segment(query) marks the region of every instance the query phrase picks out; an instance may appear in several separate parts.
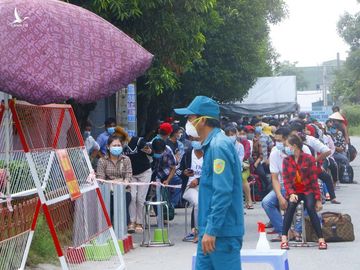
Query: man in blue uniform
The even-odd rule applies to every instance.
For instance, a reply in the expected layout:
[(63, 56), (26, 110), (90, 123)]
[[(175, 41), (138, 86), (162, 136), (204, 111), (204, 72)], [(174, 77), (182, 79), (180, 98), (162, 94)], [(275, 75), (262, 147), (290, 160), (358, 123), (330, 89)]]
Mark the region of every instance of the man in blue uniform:
[(200, 138), (204, 152), (204, 158), (199, 190), (199, 215), (198, 219), (199, 227), (199, 241), (197, 253), (196, 270), (241, 270), (240, 253), (244, 231), (243, 206), (243, 199), (241, 169), (240, 163), (234, 145), (228, 137), (221, 132), (219, 118), (220, 114), (219, 105), (213, 100), (207, 97), (201, 96), (197, 96), (187, 108), (175, 109), (176, 114), (187, 115), (186, 133), (190, 136)]

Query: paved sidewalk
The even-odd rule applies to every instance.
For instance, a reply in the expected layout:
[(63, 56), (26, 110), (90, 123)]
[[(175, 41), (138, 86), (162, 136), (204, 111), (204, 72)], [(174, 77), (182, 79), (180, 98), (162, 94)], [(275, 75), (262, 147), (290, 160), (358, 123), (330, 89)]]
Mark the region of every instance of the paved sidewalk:
[[(333, 211), (351, 214), (355, 230), (356, 241), (348, 243), (329, 243), (329, 249), (326, 251), (320, 251), (316, 248), (292, 248), (289, 253), (290, 270), (317, 270), (321, 269), (332, 270), (355, 270), (360, 269), (360, 245), (359, 236), (360, 212), (358, 206), (360, 201), (359, 197), (360, 191), (360, 184), (355, 185), (341, 185), (336, 191), (337, 197), (343, 203), (340, 205), (332, 205), (328, 203), (324, 206), (324, 211)], [(175, 220), (171, 224), (170, 239), (175, 242), (175, 246), (162, 248), (145, 248), (139, 247), (124, 256), (128, 270), (153, 270), (157, 269), (162, 270), (186, 270), (191, 269), (191, 258), (196, 249), (195, 244), (182, 242), (181, 240), (184, 235), (184, 211), (177, 208)], [(257, 230), (257, 221), (267, 222), (266, 217), (259, 203), (257, 203), (254, 210), (247, 210), (247, 215), (245, 216), (246, 226), (246, 232), (244, 240), (244, 248), (255, 248), (258, 237)], [(259, 264), (258, 265), (244, 264), (242, 269), (247, 270), (269, 270), (273, 268)], [(352, 163), (355, 173), (355, 179), (360, 183), (360, 156)], [(352, 138), (352, 142), (360, 151), (360, 137)], [(279, 243), (271, 244), (272, 248), (279, 248)], [(135, 235), (135, 241), (140, 243), (140, 237)]]
[[(356, 270), (360, 269), (360, 234), (359, 230), (360, 218), (359, 204), (360, 184), (355, 184), (351, 185), (341, 185), (336, 191), (337, 198), (343, 203), (340, 205), (332, 205), (328, 203), (324, 206), (324, 211), (334, 211), (350, 214), (355, 228), (355, 241), (348, 243), (329, 243), (329, 249), (326, 251), (321, 251), (316, 248), (292, 248), (289, 252), (289, 261), (291, 270), (318, 270), (322, 269), (331, 270)], [(170, 239), (175, 242), (175, 246), (159, 248), (143, 248), (136, 244), (136, 248), (124, 256), (125, 261), (128, 270), (190, 270), (192, 255), (195, 253), (196, 245), (191, 243), (181, 242), (184, 235), (184, 209), (177, 209), (175, 219), (171, 224)], [(258, 239), (257, 226), (257, 221), (267, 222), (267, 219), (259, 203), (257, 203), (254, 210), (248, 210), (245, 217), (246, 231), (243, 248), (251, 249), (255, 248)], [(242, 264), (242, 270), (272, 270), (272, 268), (266, 265), (256, 264)], [(360, 153), (358, 157), (352, 164), (355, 174), (355, 180), (360, 183)], [(40, 265), (33, 270), (58, 270), (62, 268), (51, 265)], [(106, 269), (106, 262), (98, 262), (93, 264), (91, 269)], [(352, 142), (360, 151), (360, 137), (352, 138)], [(134, 235), (134, 242), (140, 243), (141, 235)], [(272, 248), (278, 248), (280, 243), (271, 243)]]

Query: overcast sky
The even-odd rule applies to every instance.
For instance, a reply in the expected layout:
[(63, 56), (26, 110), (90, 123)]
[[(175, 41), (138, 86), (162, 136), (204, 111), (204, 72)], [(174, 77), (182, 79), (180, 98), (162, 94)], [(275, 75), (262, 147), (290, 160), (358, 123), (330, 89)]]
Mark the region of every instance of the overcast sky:
[(272, 27), (271, 32), (272, 43), (276, 50), (280, 55), (280, 61), (288, 60), (292, 62), (298, 61), (298, 66), (311, 66), (318, 65), (325, 61), (335, 59), (338, 51), (342, 60), (346, 58), (349, 47), (344, 42), (337, 34), (336, 25), (341, 15), (346, 11), (353, 14), (360, 10), (360, 4), (355, 0), (286, 0), (289, 12), (289, 17), (277, 25)]

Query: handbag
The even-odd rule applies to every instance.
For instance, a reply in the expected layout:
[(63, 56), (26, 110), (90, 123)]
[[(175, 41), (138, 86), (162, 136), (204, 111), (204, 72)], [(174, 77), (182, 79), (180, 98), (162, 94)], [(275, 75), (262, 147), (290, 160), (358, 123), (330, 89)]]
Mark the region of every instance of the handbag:
[[(346, 242), (355, 240), (354, 229), (351, 219), (350, 215), (333, 212), (324, 212), (321, 216), (323, 222), (322, 226), (322, 230), (325, 241), (330, 242)], [(309, 217), (306, 217), (305, 219), (306, 237), (307, 241), (317, 241), (318, 239), (310, 221)]]

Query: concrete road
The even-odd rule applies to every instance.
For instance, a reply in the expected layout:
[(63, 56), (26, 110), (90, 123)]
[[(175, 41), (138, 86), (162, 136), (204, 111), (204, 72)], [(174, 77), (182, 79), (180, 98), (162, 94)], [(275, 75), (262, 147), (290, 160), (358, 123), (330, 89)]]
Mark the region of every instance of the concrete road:
[[(351, 214), (355, 230), (356, 241), (348, 243), (329, 243), (329, 248), (326, 252), (318, 250), (317, 247), (307, 248), (293, 248), (288, 252), (290, 267), (291, 270), (317, 270), (321, 269), (332, 270), (356, 270), (360, 269), (360, 234), (359, 230), (360, 218), (359, 204), (360, 184), (344, 185), (342, 183), (336, 191), (337, 198), (343, 203), (340, 205), (332, 205), (328, 203), (324, 206), (324, 211), (333, 211)], [(171, 224), (170, 239), (175, 242), (175, 246), (159, 248), (143, 248), (136, 245), (136, 248), (124, 256), (128, 270), (186, 270), (191, 269), (191, 259), (196, 249), (195, 244), (182, 242), (184, 234), (184, 211), (177, 208), (175, 220)], [(245, 217), (246, 231), (243, 248), (251, 249), (255, 248), (258, 237), (257, 230), (257, 221), (267, 222), (267, 219), (259, 203), (257, 203), (254, 210), (248, 210)], [(272, 269), (271, 267), (259, 264), (243, 264), (242, 269), (249, 270), (263, 270)], [(355, 180), (360, 183), (360, 156), (352, 164), (355, 174)], [(360, 151), (360, 137), (352, 138), (352, 142)], [(279, 243), (271, 243), (272, 248), (279, 248)], [(134, 236), (136, 243), (140, 242), (140, 235)]]
[[(322, 269), (331, 270), (360, 270), (360, 234), (359, 230), (360, 218), (359, 204), (360, 184), (355, 184), (347, 185), (341, 184), (336, 191), (337, 198), (343, 203), (340, 205), (332, 205), (328, 203), (324, 206), (324, 211), (333, 211), (350, 214), (355, 228), (355, 241), (346, 243), (329, 243), (329, 248), (326, 252), (318, 250), (317, 247), (305, 248), (293, 248), (288, 252), (290, 267), (291, 270), (318, 270)], [(184, 223), (185, 217), (183, 209), (177, 209), (175, 219), (171, 224), (170, 239), (176, 244), (172, 247), (154, 248), (148, 248), (138, 247), (141, 240), (141, 235), (133, 235), (135, 243), (135, 249), (124, 255), (125, 262), (128, 270), (190, 270), (192, 256), (196, 250), (196, 245), (191, 243), (183, 242), (184, 232)], [(243, 249), (254, 249), (258, 240), (257, 225), (258, 221), (266, 222), (268, 221), (259, 203), (257, 203), (254, 210), (247, 210), (245, 218), (246, 228), (246, 232), (243, 245)], [(271, 270), (272, 268), (266, 265), (258, 264), (242, 264), (242, 270)], [(355, 174), (355, 180), (360, 183), (360, 154), (352, 164)], [(108, 262), (93, 262), (90, 269), (109, 269)], [(33, 270), (57, 270), (62, 269), (58, 266), (50, 265), (40, 265)], [(360, 151), (360, 137), (352, 138), (352, 142)], [(272, 248), (276, 249), (279, 248), (279, 243), (271, 243)]]

